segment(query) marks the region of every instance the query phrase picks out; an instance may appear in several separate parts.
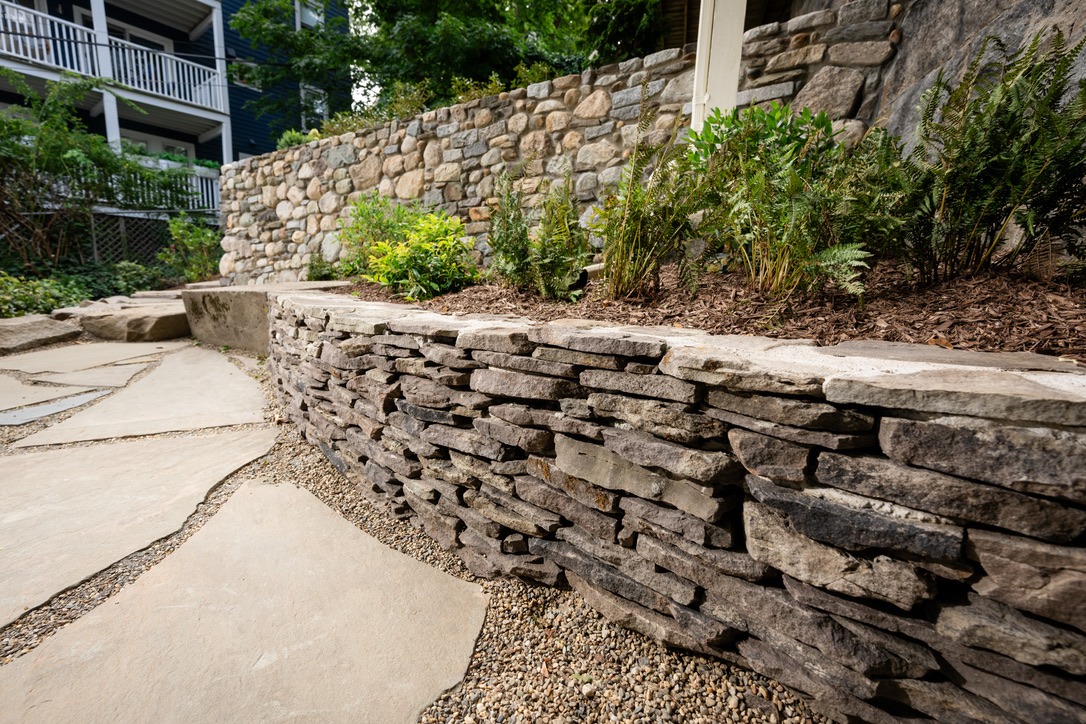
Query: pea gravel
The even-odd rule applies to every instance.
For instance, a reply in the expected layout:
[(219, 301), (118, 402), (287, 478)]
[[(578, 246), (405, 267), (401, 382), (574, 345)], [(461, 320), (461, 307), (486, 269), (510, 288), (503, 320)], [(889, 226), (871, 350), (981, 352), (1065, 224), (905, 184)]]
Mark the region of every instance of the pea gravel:
[[(609, 624), (575, 592), (533, 586), (514, 580), (478, 581), (455, 554), (445, 551), (386, 502), (369, 499), (284, 421), (281, 410), (274, 403), (265, 412), (283, 427), (270, 454), (244, 467), (216, 486), (180, 530), (129, 556), (0, 629), (0, 666), (32, 650), (49, 636), (111, 597), (169, 554), (198, 530), (245, 480), (257, 478), (275, 483), (289, 483), (304, 487), (360, 529), (389, 547), (465, 580), (480, 582), (490, 599), (487, 615), (464, 680), (420, 713), (420, 724), (507, 724), (595, 722), (617, 723), (680, 722), (691, 724), (725, 722), (819, 723), (826, 721), (780, 684), (720, 661), (668, 649), (641, 635)], [(263, 366), (235, 356), (234, 362), (262, 382), (269, 400), (274, 398)], [(0, 454), (10, 451), (3, 447), (44, 425), (25, 426), (0, 443)]]

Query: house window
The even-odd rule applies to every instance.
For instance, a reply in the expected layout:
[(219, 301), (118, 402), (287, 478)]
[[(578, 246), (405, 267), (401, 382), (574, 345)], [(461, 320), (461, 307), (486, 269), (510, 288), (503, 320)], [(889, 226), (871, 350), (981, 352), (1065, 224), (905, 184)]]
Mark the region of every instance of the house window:
[(258, 64), (245, 61), (236, 60), (230, 62), (230, 78), (234, 84), (252, 90), (260, 92), (262, 88), (255, 76), (254, 72)]
[(323, 4), (317, 0), (295, 0), (296, 18), (296, 29), (311, 28), (324, 24), (324, 11)]
[(301, 109), (301, 125), (303, 129), (317, 127), (322, 121), (328, 117), (328, 106), (326, 96), (322, 90), (309, 86), (302, 85), (300, 89)]

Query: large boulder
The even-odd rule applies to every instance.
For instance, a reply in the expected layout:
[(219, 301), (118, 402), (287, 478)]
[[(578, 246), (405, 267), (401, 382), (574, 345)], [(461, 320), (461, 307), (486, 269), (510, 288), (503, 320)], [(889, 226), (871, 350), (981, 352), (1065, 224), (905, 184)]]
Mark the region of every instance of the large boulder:
[(8, 354), (27, 350), (46, 345), (67, 341), (80, 336), (81, 331), (74, 325), (54, 320), (44, 315), (30, 315), (8, 319), (0, 319), (0, 354)]
[(128, 342), (152, 342), (190, 336), (190, 329), (183, 302), (141, 305), (133, 307), (97, 312), (80, 316), (80, 321), (85, 331), (100, 338)]

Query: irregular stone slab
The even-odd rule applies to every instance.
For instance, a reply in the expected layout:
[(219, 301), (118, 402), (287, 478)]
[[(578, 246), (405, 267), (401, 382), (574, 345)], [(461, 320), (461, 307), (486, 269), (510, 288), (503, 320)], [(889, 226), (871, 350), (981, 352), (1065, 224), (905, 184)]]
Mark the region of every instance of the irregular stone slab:
[(0, 529), (4, 530), (0, 552), (0, 620), (4, 625), (61, 591), (181, 527), (213, 486), (239, 467), (266, 453), (274, 442), (275, 430), (255, 430), (101, 445), (92, 447), (25, 453), (0, 458)]
[(605, 447), (629, 461), (639, 465), (662, 468), (676, 475), (707, 483), (741, 482), (743, 475), (743, 469), (734, 457), (725, 453), (705, 451), (692, 449), (661, 440), (642, 432), (605, 428), (602, 432)]
[(529, 329), (528, 336), (531, 341), (597, 355), (615, 355), (637, 357), (660, 358), (668, 348), (666, 339), (645, 333), (644, 329), (615, 327), (606, 323), (588, 320), (560, 319)]
[(0, 368), (34, 374), (50, 372), (57, 373), (72, 372), (138, 358), (191, 346), (189, 342), (161, 342), (157, 343), (132, 343), (128, 344), (102, 343), (77, 344), (59, 348), (28, 353), (0, 359)]
[(995, 704), (1003, 710), (1023, 722), (1040, 721), (1063, 724), (1073, 724), (1086, 720), (1086, 709), (1082, 708), (1032, 687), (1022, 685), (956, 661), (952, 663), (955, 671), (962, 679), (963, 688)]
[[(260, 285), (187, 289), (173, 298), (182, 298), (192, 335), (203, 343), (214, 348), (225, 346), (264, 355), (268, 353), (269, 332), (268, 317), (270, 295), (289, 291), (322, 290), (346, 286), (349, 282), (307, 282)], [(134, 297), (142, 296), (147, 293), (137, 292)]]
[(526, 472), (535, 477), (560, 490), (574, 500), (590, 508), (606, 513), (612, 513), (618, 510), (619, 496), (578, 478), (568, 475), (556, 467), (550, 459), (531, 456), (527, 461)]
[[(707, 546), (711, 548), (729, 548), (734, 542), (730, 525), (724, 526), (709, 524), (702, 520), (677, 509), (658, 505), (636, 497), (625, 496), (618, 502), (623, 511), (643, 521), (670, 531), (700, 546)], [(630, 527), (635, 527), (632, 520), (627, 520)], [(740, 499), (733, 499), (735, 506), (739, 503)]]
[(17, 426), (43, 419), (49, 416), (75, 408), (111, 393), (109, 389), (89, 392), (43, 404), (26, 407), (16, 410), (0, 413), (0, 426)]
[(826, 452), (819, 456), (815, 477), (822, 484), (881, 499), (944, 516), (993, 526), (1057, 542), (1069, 542), (1086, 530), (1086, 513), (1055, 501), (1025, 495), (1004, 489), (900, 464), (886, 459), (868, 456), (854, 457)]
[(528, 357), (484, 350), (474, 350), (471, 357), (480, 362), (480, 366), (495, 367), (535, 374), (577, 379), (578, 375), (576, 368), (570, 364), (546, 360), (535, 357)]
[(933, 717), (938, 721), (950, 724), (971, 724), (975, 722), (984, 722), (994, 724), (1018, 724), (1018, 720), (1007, 715), (999, 706), (967, 692), (952, 683), (909, 680), (880, 681), (878, 693), (881, 697), (902, 703)]
[(564, 398), (580, 396), (580, 389), (577, 384), (567, 379), (544, 377), (496, 369), (480, 369), (471, 373), (471, 388), (477, 392), (498, 396), (543, 400), (558, 400)]
[(707, 408), (705, 414), (734, 426), (804, 445), (820, 447), (832, 450), (844, 450), (857, 449), (874, 446), (876, 439), (873, 434), (857, 434), (839, 433), (817, 430), (811, 430), (782, 425), (719, 409)]
[(582, 528), (598, 540), (613, 542), (617, 536), (618, 520), (597, 511), (575, 500), (561, 491), (528, 474), (515, 478), (515, 489), (518, 496), (528, 502), (556, 513)]
[(689, 404), (698, 402), (700, 397), (697, 387), (689, 383), (662, 375), (644, 375), (602, 370), (586, 370), (580, 374), (580, 382), (585, 387), (620, 392), (647, 397), (657, 398)]
[[(748, 475), (747, 484), (753, 497), (761, 503), (785, 513), (791, 529), (808, 537), (846, 550), (861, 551), (872, 549), (900, 552), (938, 561), (957, 561), (962, 557), (963, 530), (959, 527), (909, 519), (841, 503), (818, 496), (818, 490), (796, 491), (775, 485), (771, 481)], [(869, 499), (862, 499), (863, 503), (874, 502)]]
[(130, 342), (147, 342), (188, 337), (191, 332), (183, 303), (162, 304), (144, 305), (84, 315), (79, 320), (84, 330), (100, 338)]
[(997, 425), (967, 418), (945, 417), (930, 422), (886, 418), (881, 422), (879, 440), (884, 453), (896, 461), (978, 480), (1014, 490), (1060, 498), (1086, 504), (1086, 434), (1054, 429)]
[(709, 392), (706, 400), (709, 405), (739, 414), (785, 425), (804, 428), (837, 432), (865, 432), (871, 430), (875, 420), (870, 416), (847, 410), (840, 410), (828, 404), (766, 395), (741, 395), (717, 389)]
[(45, 375), (33, 377), (32, 380), (54, 384), (71, 385), (79, 385), (93, 387), (124, 387), (131, 378), (146, 368), (147, 364), (127, 364), (93, 368), (74, 372)]
[(936, 365), (947, 365), (988, 368), (994, 370), (1025, 371), (1043, 371), (1086, 374), (1086, 369), (1072, 361), (1052, 356), (1025, 352), (983, 352), (956, 349), (950, 350), (938, 346), (876, 340), (850, 340), (828, 347), (817, 348), (817, 353), (828, 357), (849, 358), (880, 358), (884, 360)]
[(744, 468), (753, 474), (776, 481), (795, 483), (802, 483), (807, 480), (813, 456), (810, 448), (765, 435), (738, 428), (734, 428), (728, 431), (728, 440), (732, 449)]
[(588, 396), (587, 404), (599, 417), (621, 419), (636, 429), (677, 443), (688, 444), (721, 437), (726, 429), (724, 424), (707, 416), (691, 412), (691, 407), (682, 404), (632, 398), (602, 393), (593, 393)]
[[(858, 379), (828, 379), (824, 388), (827, 400), (841, 403), (1018, 421), (1077, 426), (1086, 425), (1086, 375), (1029, 375), (970, 368), (956, 368)], [(1050, 380), (1055, 384), (1045, 385), (1039, 380)]]
[(999, 653), (1021, 662), (1036, 666), (1051, 665), (1078, 676), (1086, 675), (1086, 636), (1070, 632), (1026, 617), (1009, 607), (975, 594), (969, 594), (969, 605), (947, 607), (941, 610), (936, 621), (936, 632), (963, 645), (985, 649)]
[(1010, 536), (988, 531), (970, 530), (968, 551), (983, 567), (987, 576), (973, 584), (973, 589), (984, 596), (1049, 619), (1066, 623), (1086, 632), (1086, 553), (1083, 549), (1050, 545), (1025, 538)]
[(748, 503), (743, 507), (747, 538), (747, 546), (751, 556), (801, 581), (851, 596), (886, 601), (904, 610), (910, 610), (918, 603), (934, 596), (935, 589), (930, 580), (921, 576), (913, 566), (881, 556), (870, 560), (857, 558), (832, 547), (813, 541), (791, 529), (781, 515), (758, 503)]
[(581, 436), (598, 441), (603, 440), (603, 430), (601, 426), (572, 417), (560, 412), (533, 409), (522, 405), (510, 404), (504, 404), (489, 408), (489, 413), (493, 416), (516, 425), (543, 427), (555, 432)]
[(15, 378), (0, 374), (0, 410), (4, 410), (31, 405), (79, 393), (88, 392), (88, 387), (58, 387), (42, 385), (28, 385)]
[(463, 678), (488, 602), (480, 588), (382, 546), (304, 491), (288, 485), (273, 485), (245, 484), (194, 537), (118, 595), (0, 671), (0, 694), (6, 716), (25, 721), (210, 721), (231, 719), (396, 722), (414, 722), (424, 707)]
[(723, 503), (687, 481), (669, 479), (626, 461), (616, 454), (599, 445), (578, 441), (559, 434), (555, 439), (555, 448), (557, 456), (557, 467), (567, 474), (582, 479), (606, 489), (626, 492), (645, 499), (662, 501), (707, 521), (717, 521), (726, 508)]
[(189, 348), (166, 357), (158, 367), (144, 378), (113, 395), (110, 399), (16, 443), (15, 447), (22, 447), (200, 429), (262, 422), (265, 401), (259, 384), (218, 353), (198, 348)]
[(74, 325), (54, 320), (45, 315), (28, 315), (24, 316), (0, 320), (0, 355), (23, 351), (43, 346), (72, 340), (80, 336), (81, 330)]

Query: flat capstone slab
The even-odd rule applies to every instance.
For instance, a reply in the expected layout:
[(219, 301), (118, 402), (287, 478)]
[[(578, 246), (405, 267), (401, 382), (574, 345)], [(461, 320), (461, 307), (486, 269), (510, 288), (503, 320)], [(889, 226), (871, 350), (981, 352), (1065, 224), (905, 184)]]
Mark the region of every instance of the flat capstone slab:
[(75, 325), (54, 320), (45, 315), (29, 315), (6, 319), (0, 319), (0, 354), (8, 354), (75, 339), (81, 335), (81, 330)]
[(263, 422), (265, 400), (260, 385), (217, 352), (190, 347), (166, 356), (159, 366), (141, 379), (96, 405), (16, 443), (16, 448), (81, 441), (97, 440)]
[(379, 544), (308, 493), (293, 486), (247, 482), (188, 542), (113, 598), (48, 639), (40, 647), (0, 669), (0, 722), (108, 721), (254, 721), (407, 723), (416, 721), (423, 708), (462, 679), (484, 619), (487, 599), (478, 585), (465, 582)]
[(98, 343), (76, 344), (63, 347), (0, 358), (0, 369), (13, 370), (33, 374), (50, 372), (59, 373), (82, 370), (191, 346), (190, 342), (180, 341), (146, 343)]
[(25, 407), (0, 413), (0, 426), (19, 426), (40, 420), (48, 417), (80, 406), (109, 394), (113, 390), (95, 390), (49, 402)]
[(144, 369), (148, 365), (144, 364), (127, 364), (99, 367), (72, 372), (42, 375), (31, 378), (33, 381), (64, 385), (81, 385), (91, 387), (123, 387), (129, 382), (131, 378)]
[(130, 554), (179, 529), (212, 488), (233, 471), (267, 452), (274, 442), (275, 429), (221, 432), (211, 435), (175, 437), (25, 453), (0, 457), (0, 626)]
[(89, 391), (87, 387), (80, 388), (74, 387), (59, 387), (43, 385), (28, 385), (17, 379), (0, 373), (0, 410), (7, 410), (48, 401), (80, 393)]

